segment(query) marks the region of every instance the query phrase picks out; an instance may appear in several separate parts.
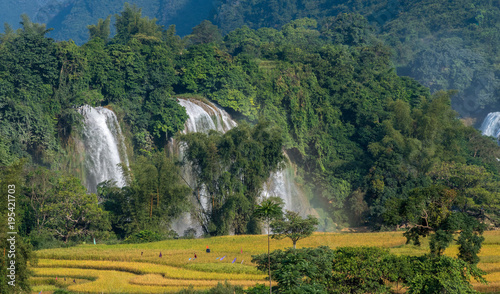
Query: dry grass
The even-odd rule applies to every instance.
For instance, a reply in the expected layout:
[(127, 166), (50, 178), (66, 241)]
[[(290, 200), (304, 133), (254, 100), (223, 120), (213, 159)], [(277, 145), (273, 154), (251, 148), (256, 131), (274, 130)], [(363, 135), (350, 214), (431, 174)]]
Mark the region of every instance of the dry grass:
[(172, 286), (168, 287), (158, 286), (134, 285), (129, 282), (138, 276), (131, 273), (108, 270), (75, 269), (71, 268), (36, 268), (34, 273), (38, 276), (48, 276), (53, 277), (57, 276), (62, 277), (86, 277), (95, 279), (96, 280), (83, 284), (78, 284), (70, 285), (67, 289), (74, 292), (93, 293), (155, 293), (176, 292), (186, 287)]
[[(137, 274), (160, 274), (163, 276), (174, 279), (195, 280), (260, 280), (264, 279), (267, 275), (259, 274), (236, 274), (228, 273), (206, 272), (202, 273), (198, 271), (181, 268), (177, 268), (170, 266), (147, 263), (131, 262), (94, 261), (90, 260), (58, 260), (40, 259), (38, 263), (38, 267), (58, 268), (100, 269), (98, 270), (113, 270), (127, 272)], [(236, 267), (241, 265), (237, 264), (231, 264)]]
[[(213, 287), (220, 281), (229, 280), (230, 283), (248, 287), (263, 281), (266, 275), (259, 273), (251, 263), (251, 255), (259, 254), (267, 252), (267, 235), (248, 235), (246, 236), (227, 236), (207, 239), (171, 240), (145, 244), (103, 245), (83, 245), (71, 248), (64, 248), (38, 251), (39, 264), (35, 271), (36, 275), (42, 277), (33, 279), (36, 289), (46, 287), (48, 292), (57, 288), (66, 288), (71, 291), (89, 293), (161, 293), (178, 291), (191, 285), (196, 289)], [(424, 239), (421, 247), (405, 244), (406, 240), (401, 232), (385, 232), (383, 233), (316, 233), (312, 236), (297, 243), (298, 248), (307, 247), (328, 246), (332, 248), (343, 246), (373, 246), (389, 248), (391, 252), (400, 255), (420, 255), (429, 252), (428, 239)], [(489, 231), (484, 234), (486, 239), (479, 255), (481, 260), (478, 266), (488, 273), (484, 276), (490, 283), (486, 285), (474, 283), (475, 290), (492, 293), (500, 291), (500, 231)], [(271, 240), (271, 250), (284, 249), (291, 246), (291, 241), (285, 240)], [(444, 254), (455, 257), (459, 248), (453, 244)], [(52, 280), (55, 276), (62, 277), (71, 277), (71, 283), (63, 284), (60, 280), (56, 283)], [(73, 278), (86, 279), (73, 284)], [(211, 253), (204, 253), (207, 245), (211, 248)], [(195, 252), (198, 256), (197, 260), (192, 260)], [(225, 260), (219, 261), (221, 256), (226, 256)], [(237, 262), (232, 263), (235, 257)], [(157, 256), (162, 252), (162, 257)]]
[[(490, 273), (484, 276), (484, 277), (488, 282), (488, 284), (482, 284), (475, 282), (472, 283), (475, 289), (478, 291), (485, 293), (500, 293), (500, 271)], [(500, 267), (500, 263), (496, 265)]]
[[(190, 286), (211, 288), (216, 286), (219, 282), (224, 283), (224, 280), (190, 280), (172, 279), (164, 278), (163, 276), (154, 274), (150, 274), (146, 275), (142, 275), (135, 278), (130, 281), (131, 284), (141, 285), (156, 286), (169, 286), (186, 287)], [(256, 284), (266, 282), (261, 280), (227, 280), (230, 284), (235, 285), (246, 287), (254, 286)]]

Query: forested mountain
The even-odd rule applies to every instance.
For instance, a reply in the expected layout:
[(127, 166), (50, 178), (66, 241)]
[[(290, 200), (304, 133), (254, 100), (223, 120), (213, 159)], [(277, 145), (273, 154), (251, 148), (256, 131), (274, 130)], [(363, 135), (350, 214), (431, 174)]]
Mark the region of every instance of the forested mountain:
[[(392, 58), (399, 75), (412, 77), (431, 89), (431, 93), (440, 90), (459, 90), (452, 98), (452, 106), (462, 117), (472, 117), (477, 128), (490, 110), (500, 108), (498, 101), (500, 88), (498, 63), (500, 5), (499, 1), (481, 0), (441, 1), (425, 0), (414, 1), (390, 0), (355, 1), (349, 0), (329, 1), (325, 0), (305, 1), (300, 0), (246, 1), (155, 0), (151, 1), (127, 1), (142, 8), (143, 15), (157, 19), (159, 24), (166, 27), (175, 23), (177, 32), (181, 37), (189, 34), (194, 26), (207, 18), (219, 27), (223, 35), (245, 25), (253, 29), (265, 27), (279, 29), (291, 20), (307, 17), (317, 20), (320, 30), (329, 26), (333, 18), (342, 13), (359, 13), (369, 21), (371, 28), (393, 51)], [(45, 23), (54, 30), (48, 36), (58, 40), (73, 39), (78, 45), (88, 41), (89, 36), (86, 26), (121, 10), (125, 1), (119, 0), (96, 1), (90, 0), (55, 0), (17, 5), (5, 1), (2, 19), (17, 27), (20, 13), (25, 12), (36, 22)], [(116, 33), (111, 26), (111, 34)]]
[(245, 25), (255, 29), (266, 27), (279, 28), (293, 19), (304, 17), (316, 18), (323, 27), (329, 25), (329, 19), (341, 13), (355, 12), (365, 16), (383, 41), (392, 48), (394, 54), (392, 59), (398, 70), (398, 74), (413, 77), (433, 91), (453, 89), (460, 91), (453, 97), (453, 107), (464, 117), (472, 116), (481, 122), (489, 110), (500, 108), (498, 101), (500, 86), (499, 79), (500, 75), (498, 53), (500, 34), (500, 1), (474, 1), (470, 0), (446, 1), (421, 0), (417, 1), (389, 0), (359, 1), (283, 1), (221, 1), (217, 10), (216, 22), (224, 32)]
[[(192, 28), (205, 19), (212, 19), (214, 10), (214, 1), (192, 0), (128, 0), (107, 0), (103, 1), (87, 0), (47, 0), (43, 1), (28, 0), (24, 1), (3, 1), (0, 5), (0, 20), (9, 24), (15, 28), (19, 28), (20, 14), (26, 13), (34, 22), (45, 23), (49, 27), (54, 29), (49, 36), (57, 40), (67, 40), (71, 39), (80, 45), (89, 40), (87, 25), (97, 22), (99, 18), (105, 18), (109, 15), (114, 15), (122, 10), (124, 3), (134, 4), (141, 8), (144, 16), (158, 19), (158, 24), (167, 27), (172, 24), (176, 25), (178, 34), (182, 36), (189, 34)], [(113, 26), (111, 33), (115, 33)]]
[[(24, 189), (26, 221), (24, 234), (51, 227), (41, 225), (36, 212), (41, 208), (32, 203), (38, 183), (49, 183), (42, 189), (54, 197), (63, 197), (64, 186), (74, 195), (82, 194), (81, 183), (62, 175), (79, 177), (80, 167), (76, 143), (81, 135), (82, 116), (75, 108), (83, 105), (104, 106), (114, 110), (124, 129), (132, 163), (126, 187), (118, 188), (106, 183), (97, 190), (105, 205), (97, 207), (96, 198), (88, 200), (89, 209), (98, 217), (108, 218), (115, 235), (125, 237), (145, 228), (166, 232), (172, 219), (188, 208), (189, 187), (177, 176), (179, 166), (166, 147), (171, 138), (178, 138), (187, 118), (186, 111), (174, 98), (181, 96), (212, 100), (232, 113), (243, 125), (226, 134), (196, 135), (184, 138), (189, 146), (190, 158), (211, 183), (219, 183), (210, 191), (220, 205), (206, 231), (211, 234), (226, 234), (231, 227), (238, 233), (258, 232), (250, 215), (264, 174), (276, 169), (282, 155), (276, 151), (282, 148), (296, 167), (296, 181), (312, 202), (321, 207), (334, 224), (326, 229), (350, 225), (369, 225), (374, 228), (402, 225), (409, 221), (408, 213), (399, 210), (400, 205), (409, 201), (419, 202), (414, 207), (439, 207), (444, 216), (458, 210), (486, 220), (490, 225), (498, 224), (500, 151), (495, 142), (462, 123), (451, 107), (450, 98), (454, 93), (442, 91), (434, 93), (411, 78), (398, 76), (392, 62), (392, 52), (371, 30), (368, 21), (358, 14), (342, 14), (329, 20), (329, 25), (319, 27), (315, 20), (307, 18), (291, 21), (280, 29), (266, 28), (255, 30), (245, 27), (230, 32), (223, 38), (216, 26), (206, 21), (195, 27), (190, 37), (182, 39), (176, 35), (173, 26), (166, 30), (147, 17), (142, 17), (140, 9), (128, 5), (116, 18), (116, 34), (110, 39), (110, 21), (101, 21), (89, 26), (90, 40), (80, 47), (70, 42), (57, 42), (47, 36), (48, 28), (24, 18), (21, 31), (2, 34), (0, 48), (0, 162), (5, 169), (25, 157), (24, 171), (18, 175), (28, 180)], [(217, 172), (226, 168), (236, 170), (237, 177)], [(106, 230), (107, 222), (102, 221), (102, 226), (82, 230)], [(241, 177), (253, 179), (251, 183), (238, 183)], [(150, 203), (123, 206), (119, 203)], [(65, 232), (66, 240), (77, 237)], [(223, 229), (217, 228), (217, 222), (225, 224)]]
[[(8, 208), (6, 196), (0, 199), (2, 215), (15, 209), (16, 223), (10, 227), (24, 239), (18, 243), (22, 265), (32, 258), (30, 248), (45, 248), (98, 239), (114, 242), (142, 242), (176, 237), (174, 222), (187, 214), (199, 225), (204, 236), (262, 233), (261, 222), (255, 213), (265, 182), (287, 164), (294, 176), (293, 183), (316, 209), (320, 230), (333, 231), (352, 226), (366, 226), (373, 230), (404, 229), (406, 238), (418, 245), (421, 237), (430, 235), (430, 251), (441, 256), (458, 232), (459, 258), (472, 265), (477, 263), (485, 228), (500, 227), (500, 148), (496, 139), (483, 136), (472, 123), (498, 104), (498, 35), (500, 28), (498, 1), (259, 1), (216, 1), (212, 21), (198, 21), (185, 37), (180, 36), (175, 25), (167, 26), (199, 1), (144, 1), (144, 8), (127, 4), (117, 13), (100, 14), (118, 7), (118, 2), (84, 0), (52, 3), (65, 8), (51, 16), (48, 27), (23, 15), (20, 30), (7, 28), (0, 36), (0, 187), (15, 196), (16, 208)], [(111, 142), (118, 133), (123, 148), (114, 152), (121, 181), (93, 179), (93, 193), (88, 193), (86, 167), (88, 138), (102, 134), (89, 129), (89, 116), (98, 106), (101, 126), (109, 125), (104, 115), (113, 117), (113, 131), (106, 127)], [(71, 22), (80, 33), (80, 44), (54, 39)], [(214, 125), (201, 131), (185, 132), (189, 116), (200, 114), (199, 122)], [(227, 128), (215, 127), (214, 110), (234, 119)], [(28, 288), (26, 272), (19, 279), (21, 288)], [(208, 13), (211, 2), (197, 8), (199, 12)], [(193, 236), (193, 227), (180, 233)], [(50, 24), (57, 24), (60, 32), (51, 30)], [(192, 14), (192, 21), (206, 16)], [(5, 237), (0, 245), (7, 246)]]

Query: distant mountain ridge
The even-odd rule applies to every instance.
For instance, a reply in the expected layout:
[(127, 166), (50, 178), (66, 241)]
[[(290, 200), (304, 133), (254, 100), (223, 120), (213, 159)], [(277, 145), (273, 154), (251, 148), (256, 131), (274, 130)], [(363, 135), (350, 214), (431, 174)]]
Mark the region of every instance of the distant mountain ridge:
[(58, 40), (72, 40), (79, 44), (85, 43), (89, 37), (87, 25), (97, 23), (98, 19), (121, 12), (126, 2), (142, 9), (142, 15), (157, 19), (160, 25), (168, 26), (172, 24), (176, 25), (177, 33), (182, 36), (190, 33), (192, 28), (205, 19), (211, 19), (214, 11), (213, 1), (193, 0), (110, 0), (105, 1), (93, 0), (36, 0), (14, 1), (8, 0), (0, 5), (0, 19), (8, 23), (14, 28), (19, 28), (20, 14), (25, 13), (35, 22), (46, 23), (48, 28), (54, 29), (48, 36)]

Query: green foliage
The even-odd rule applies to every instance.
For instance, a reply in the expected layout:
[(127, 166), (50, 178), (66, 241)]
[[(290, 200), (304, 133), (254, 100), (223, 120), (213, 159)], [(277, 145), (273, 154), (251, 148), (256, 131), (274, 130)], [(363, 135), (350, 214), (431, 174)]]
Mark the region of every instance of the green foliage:
[[(276, 281), (277, 285), (273, 287), (278, 293), (328, 293), (331, 289), (331, 276), (333, 264), (334, 252), (327, 247), (319, 247), (317, 248), (306, 248), (298, 249), (288, 248), (286, 251), (276, 250), (271, 253), (271, 273), (272, 279)], [(267, 254), (261, 254), (252, 256), (252, 262), (257, 263), (257, 268), (262, 271), (267, 271)]]
[(117, 33), (113, 39), (113, 42), (124, 44), (133, 38), (137, 39), (143, 42), (150, 43), (155, 43), (159, 42), (162, 34), (161, 29), (156, 23), (156, 19), (150, 19), (147, 17), (142, 17), (142, 9), (138, 8), (135, 4), (132, 6), (125, 2), (124, 10), (119, 14), (115, 14), (116, 22), (115, 24)]
[(164, 91), (158, 89), (150, 93), (149, 97), (144, 106), (144, 110), (151, 115), (149, 122), (149, 130), (158, 142), (166, 143), (167, 139), (184, 129), (184, 124), (188, 117), (185, 109), (181, 106)]
[(177, 292), (177, 294), (241, 294), (246, 293), (248, 292), (244, 291), (242, 287), (240, 286), (231, 285), (229, 282), (225, 281), (224, 283), (219, 282), (216, 286), (207, 290), (194, 290), (192, 286), (186, 289), (180, 290), (182, 291)]
[[(254, 213), (254, 216), (261, 220), (265, 221), (267, 226), (268, 244), (268, 262), (269, 286), (271, 289), (272, 285), (270, 269), (270, 235), (271, 231), (270, 224), (271, 226), (271, 221), (275, 221), (277, 219), (282, 218), (284, 202), (281, 198), (277, 197), (269, 197), (256, 206)], [(256, 289), (254, 292), (259, 290)]]
[[(279, 283), (273, 288), (279, 293), (386, 293), (390, 291), (390, 283), (398, 282), (404, 287), (408, 287), (408, 293), (475, 293), (470, 283), (472, 279), (484, 282), (481, 271), (474, 266), (461, 260), (445, 256), (434, 256), (426, 255), (417, 257), (397, 256), (390, 254), (388, 250), (375, 247), (344, 247), (333, 250), (326, 247), (296, 249), (290, 248), (285, 251), (278, 250), (271, 252), (271, 276)], [(267, 254), (252, 256), (259, 270), (265, 271), (267, 266)]]
[(298, 240), (305, 238), (311, 235), (316, 229), (316, 227), (319, 223), (318, 219), (310, 215), (309, 215), (304, 219), (296, 212), (291, 211), (287, 211), (282, 219), (278, 219), (272, 222), (270, 226), (273, 232), (272, 238), (278, 239), (289, 238), (293, 241), (293, 248), (296, 248), (296, 244)]
[[(495, 77), (487, 74), (497, 59), (455, 48), (476, 40), (473, 36), (449, 36), (441, 45), (430, 48), (414, 36), (428, 35), (428, 25), (454, 23), (450, 28), (458, 28), (466, 14), (475, 21), (465, 30), (480, 33), (480, 44), (497, 32), (492, 27), (496, 9), (485, 10), (486, 4), (458, 16), (446, 8), (463, 6), (465, 2), (439, 3), (423, 18), (422, 25), (403, 30), (403, 19), (414, 25), (413, 18), (429, 1), (418, 1), (410, 8), (406, 2), (399, 7), (409, 13), (395, 13), (379, 23), (376, 14), (386, 11), (382, 2), (349, 2), (344, 6), (322, 0), (305, 2), (259, 1), (237, 5), (222, 0), (216, 22), (232, 25), (250, 17), (251, 23), (227, 34), (222, 42), (215, 27), (206, 21), (195, 27), (192, 38), (180, 39), (172, 25), (166, 31), (153, 20), (143, 16), (138, 7), (127, 5), (117, 17), (117, 35), (107, 43), (107, 19), (89, 27), (93, 38), (80, 47), (71, 42), (57, 42), (47, 37), (47, 28), (24, 17), (22, 29), (15, 32), (7, 26), (0, 38), (0, 162), (6, 166), (25, 156), (35, 165), (42, 164), (54, 170), (65, 168), (61, 159), (70, 148), (81, 118), (73, 109), (84, 104), (95, 106), (113, 105), (127, 134), (132, 136), (137, 159), (128, 188), (118, 189), (106, 184), (102, 192), (111, 215), (113, 231), (122, 237), (146, 229), (162, 232), (169, 231), (168, 222), (189, 208), (185, 201), (189, 190), (179, 182), (177, 167), (169, 160), (164, 174), (155, 154), (183, 129), (187, 114), (174, 98), (177, 94), (202, 96), (216, 102), (240, 121), (269, 121), (271, 125), (243, 126), (225, 134), (191, 134), (184, 137), (199, 180), (193, 188), (196, 197), (205, 186), (211, 207), (203, 225), (206, 232), (216, 236), (234, 229), (239, 233), (258, 232), (253, 210), (262, 184), (283, 159), (282, 149), (297, 167), (296, 177), (314, 205), (319, 206), (338, 225), (397, 226), (412, 222), (419, 225), (408, 233), (411, 240), (431, 232), (434, 236), (433, 251), (439, 254), (450, 241), (450, 231), (462, 230), (462, 258), (474, 263), (481, 239), (479, 225), (452, 212), (456, 210), (493, 225), (499, 222), (498, 178), (500, 150), (495, 143), (461, 122), (451, 106), (452, 91), (433, 93), (409, 77), (398, 77), (391, 58), (396, 58), (400, 74), (408, 64), (416, 77), (433, 78), (432, 91), (455, 87), (465, 93), (485, 81), (479, 92), (482, 105), (493, 99), (483, 93), (495, 84)], [(31, 208), (25, 201), (27, 221), (23, 233), (39, 232), (40, 208)], [(383, 32), (392, 33), (377, 36), (396, 46), (386, 47), (376, 36), (370, 22)], [(55, 188), (58, 177), (34, 173), (33, 178), (45, 179)], [(253, 30), (255, 26), (269, 22), (278, 26)], [(432, 225), (423, 224), (423, 209), (432, 214), (426, 217)], [(54, 198), (54, 188), (40, 190)], [(440, 64), (438, 73), (430, 64)], [(367, 18), (348, 13), (354, 10)], [(396, 38), (407, 32), (408, 39)], [(452, 207), (445, 202), (453, 198)]]
[(473, 289), (470, 283), (472, 278), (484, 282), (484, 280), (481, 276), (482, 272), (473, 265), (471, 265), (461, 260), (443, 256), (435, 257), (426, 255), (421, 257), (415, 257), (411, 258), (412, 262), (412, 268), (414, 275), (408, 277), (408, 293), (439, 293), (443, 292), (450, 293), (477, 293)]
[[(444, 251), (451, 243), (454, 239), (454, 234), (459, 233), (457, 242), (459, 245), (459, 258), (471, 264), (476, 264), (479, 260), (478, 254), (485, 237), (481, 237), (486, 226), (472, 215), (466, 211), (453, 211), (453, 208), (458, 204), (456, 191), (443, 186), (434, 185), (426, 188), (416, 188), (410, 192), (410, 197), (393, 206), (389, 206), (389, 211), (397, 208), (399, 218), (389, 220), (397, 223), (403, 220), (408, 224), (409, 228), (404, 234), (407, 239), (407, 243), (412, 242), (417, 245), (420, 245), (420, 237), (425, 237), (431, 234), (430, 248), (431, 254), (438, 256), (442, 255)], [(394, 211), (387, 213), (386, 218), (390, 218), (394, 213)]]
[(371, 40), (369, 31), (376, 31), (381, 39), (394, 50), (393, 59), (399, 73), (416, 79), (434, 92), (455, 89), (460, 91), (454, 98), (454, 108), (463, 115), (481, 118), (483, 110), (496, 105), (498, 100), (494, 93), (499, 84), (498, 75), (498, 43), (500, 31), (497, 25), (500, 18), (500, 11), (497, 3), (485, 1), (476, 2), (467, 0), (442, 2), (423, 0), (407, 2), (395, 1), (328, 1), (324, 0), (306, 1), (286, 1), (282, 0), (266, 1), (259, 0), (255, 1), (242, 0), (236, 3), (226, 0), (218, 4), (216, 12), (216, 22), (225, 34), (246, 25), (255, 30), (262, 28), (285, 28), (290, 22), (306, 17), (317, 19), (321, 25), (322, 36), (332, 42), (341, 44), (358, 45)]
[(372, 37), (368, 21), (362, 16), (358, 14), (351, 14), (343, 13), (336, 16), (328, 17), (322, 20), (321, 34), (334, 44), (343, 44), (351, 46), (357, 46), (369, 43)]
[(81, 185), (79, 179), (68, 177), (61, 177), (55, 186), (52, 197), (43, 204), (42, 211), (46, 214), (47, 220), (44, 227), (51, 232), (55, 236), (62, 239), (66, 242), (73, 237), (81, 237), (90, 235), (92, 236), (99, 232), (106, 231), (110, 229), (107, 213), (98, 206), (97, 196), (94, 194), (87, 194), (85, 187)]
[(203, 133), (193, 133), (181, 136), (180, 139), (186, 143), (185, 160), (191, 162), (197, 182), (193, 192), (201, 205), (201, 191), (206, 194), (208, 206), (206, 211), (201, 212), (208, 218), (201, 223), (206, 233), (213, 235), (226, 235), (232, 227), (236, 234), (249, 233), (247, 225), (251, 224), (254, 207), (260, 194), (263, 185), (271, 172), (277, 170), (284, 157), (281, 151), (281, 136), (278, 129), (274, 127), (270, 127), (268, 123), (260, 122), (254, 127), (244, 124), (238, 126), (223, 134), (212, 131), (207, 135)]
[(333, 293), (381, 293), (388, 292), (390, 288), (387, 284), (387, 281), (393, 282), (394, 277), (402, 273), (393, 273), (394, 269), (395, 258), (390, 255), (387, 250), (374, 247), (361, 247), (359, 248), (347, 247), (336, 249), (332, 264), (333, 263), (332, 286), (334, 290)]
[[(28, 267), (28, 263), (32, 264), (36, 264), (36, 258), (32, 251), (32, 247), (26, 241), (20, 233), (20, 225), (23, 221), (23, 216), (24, 210), (21, 193), (22, 189), (23, 179), (22, 175), (26, 160), (17, 160), (8, 166), (0, 165), (0, 188), (3, 194), (0, 198), (0, 214), (6, 218), (3, 224), (0, 228), (0, 234), (2, 237), (0, 240), (0, 247), (6, 250), (0, 259), (0, 293), (23, 293), (31, 291), (29, 280), (32, 274)], [(7, 276), (12, 274), (8, 268), (12, 266), (11, 261), (15, 261), (15, 273), (14, 284), (7, 284), (13, 280)], [(15, 220), (11, 229), (7, 224), (7, 217), (13, 217)], [(15, 239), (15, 245), (9, 240), (13, 235)], [(8, 234), (8, 232), (19, 232), (16, 235)], [(14, 247), (14, 251), (11, 251), (12, 247)]]
[(110, 16), (108, 16), (105, 20), (99, 19), (97, 25), (89, 25), (87, 26), (89, 31), (90, 37), (90, 39), (98, 38), (102, 40), (105, 43), (107, 43), (109, 39), (110, 29)]
[(103, 200), (103, 208), (109, 211), (113, 231), (119, 236), (123, 237), (146, 230), (153, 231), (163, 235), (168, 235), (170, 231), (169, 223), (191, 208), (188, 199), (190, 190), (181, 179), (179, 167), (163, 152), (155, 152), (148, 156), (139, 156), (131, 167), (133, 171), (133, 177), (129, 185), (122, 188), (118, 188), (108, 181), (98, 186), (98, 194)]
[(254, 212), (254, 216), (260, 219), (265, 221), (269, 226), (271, 222), (274, 219), (280, 218), (282, 215), (282, 208), (284, 204), (282, 199), (278, 197), (271, 197), (266, 199), (256, 206), (256, 208)]
[(218, 43), (222, 41), (222, 37), (217, 27), (207, 20), (204, 20), (198, 25), (194, 27), (192, 33), (188, 37), (192, 44), (197, 44)]
[(129, 243), (127, 244), (136, 243), (144, 243), (160, 241), (163, 239), (161, 235), (155, 232), (147, 230), (143, 230), (139, 232), (138, 232), (127, 237), (123, 242), (124, 243)]

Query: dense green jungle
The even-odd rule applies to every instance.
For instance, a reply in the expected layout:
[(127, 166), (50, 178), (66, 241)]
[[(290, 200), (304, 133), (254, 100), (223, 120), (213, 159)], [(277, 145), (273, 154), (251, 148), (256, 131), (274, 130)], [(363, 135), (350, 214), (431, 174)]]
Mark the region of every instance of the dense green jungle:
[[(450, 242), (445, 235), (465, 231), (463, 242), (478, 245), (477, 232), (500, 226), (500, 149), (495, 138), (485, 137), (474, 127), (481, 116), (498, 104), (498, 35), (500, 27), (499, 1), (400, 1), (393, 9), (379, 1), (346, 1), (333, 5), (327, 0), (309, 1), (240, 1), (240, 5), (222, 1), (215, 19), (202, 21), (185, 37), (178, 36), (175, 24), (164, 28), (156, 19), (143, 16), (141, 8), (126, 4), (121, 12), (87, 25), (89, 39), (80, 46), (71, 41), (56, 41), (50, 37), (51, 29), (23, 15), (20, 29), (14, 30), (8, 24), (0, 38), (0, 184), (17, 186), (17, 229), (26, 239), (18, 244), (24, 258), (30, 259), (29, 247), (45, 248), (98, 239), (131, 242), (147, 233), (153, 240), (174, 236), (170, 223), (192, 208), (190, 196), (197, 193), (182, 177), (181, 162), (167, 146), (173, 139), (186, 142), (186, 159), (196, 167), (199, 184), (204, 184), (212, 205), (202, 230), (206, 236), (260, 233), (262, 228), (253, 213), (263, 184), (271, 173), (288, 164), (293, 164), (296, 183), (329, 220), (320, 226), (325, 232), (361, 226), (376, 230), (410, 228), (406, 236), (416, 243), (431, 232), (440, 232), (443, 239), (432, 249), (441, 252)], [(78, 142), (81, 138), (82, 116), (76, 109), (82, 105), (103, 106), (115, 112), (125, 137), (131, 167), (122, 169), (128, 183), (120, 189), (111, 182), (100, 183), (95, 194), (87, 193)], [(214, 101), (238, 120), (238, 126), (225, 133), (218, 132), (182, 134), (188, 115), (177, 99), (182, 98)], [(464, 260), (477, 264), (477, 247), (469, 257), (464, 250)], [(6, 199), (2, 198), (1, 209), (7, 213)]]
[[(244, 26), (257, 30), (264, 27), (280, 30), (290, 21), (306, 17), (318, 20), (318, 31), (330, 27), (337, 15), (344, 13), (360, 13), (369, 23), (369, 30), (376, 33), (378, 38), (391, 48), (393, 62), (399, 76), (410, 76), (434, 92), (441, 90), (459, 90), (452, 100), (453, 107), (462, 117), (471, 117), (470, 123), (478, 127), (489, 110), (498, 108), (498, 92), (500, 88), (498, 51), (500, 39), (500, 3), (496, 0), (462, 0), (456, 1), (410, 0), (378, 0), (364, 1), (342, 0), (271, 0), (210, 1), (196, 0), (157, 0), (153, 1), (131, 0), (130, 3), (142, 8), (143, 15), (157, 19), (157, 23), (165, 27), (175, 23), (177, 33), (182, 37), (190, 34), (193, 27), (206, 19), (218, 26), (223, 35)], [(88, 24), (97, 23), (98, 19), (119, 13), (123, 6), (123, 0), (63, 0), (17, 1), (7, 0), (0, 4), (0, 18), (18, 29), (19, 14), (27, 13), (34, 22), (45, 23), (54, 30), (47, 35), (58, 41), (73, 39), (79, 46), (88, 41)], [(354, 19), (347, 23), (362, 29), (366, 25)], [(347, 44), (358, 41), (354, 39), (339, 41)], [(117, 33), (111, 25), (111, 34)]]
[[(24, 162), (19, 175), (33, 186), (25, 191), (38, 190), (33, 185), (44, 185), (43, 190), (57, 191), (64, 174), (83, 178), (74, 142), (81, 127), (81, 116), (74, 108), (85, 104), (109, 107), (117, 113), (126, 135), (133, 161), (130, 182), (140, 190), (149, 185), (140, 182), (143, 173), (174, 173), (178, 166), (165, 148), (167, 142), (182, 131), (187, 115), (174, 97), (197, 97), (214, 101), (226, 109), (242, 123), (237, 133), (183, 136), (193, 145), (191, 158), (209, 157), (215, 160), (199, 162), (201, 173), (207, 173), (206, 182), (217, 180), (209, 170), (228, 165), (245, 148), (257, 143), (262, 151), (254, 161), (266, 163), (257, 167), (250, 159), (237, 165), (245, 175), (255, 177), (252, 186), (235, 187), (236, 178), (227, 179), (215, 190), (228, 184), (235, 197), (243, 196), (254, 203), (253, 195), (269, 172), (277, 169), (282, 148), (297, 167), (297, 181), (313, 201), (322, 205), (334, 223), (329, 230), (344, 226), (368, 225), (377, 228), (397, 225), (394, 208), (396, 202), (405, 201), (419, 188), (450, 190), (458, 208), (486, 216), (492, 225), (498, 224), (498, 148), (494, 140), (481, 136), (480, 132), (467, 125), (467, 120), (459, 120), (450, 103), (455, 91), (439, 91), (434, 93), (411, 78), (398, 76), (391, 60), (391, 49), (380, 40), (363, 17), (356, 14), (340, 14), (327, 26), (318, 26), (317, 21), (307, 18), (291, 21), (280, 30), (265, 28), (255, 30), (245, 27), (230, 32), (223, 37), (215, 25), (206, 20), (194, 28), (192, 34), (183, 39), (176, 35), (174, 25), (165, 30), (152, 19), (142, 17), (140, 8), (127, 5), (121, 14), (116, 16), (116, 35), (110, 38), (110, 17), (89, 26), (90, 40), (80, 47), (69, 41), (56, 42), (46, 36), (51, 30), (22, 16), (23, 29), (9, 30), (1, 37), (1, 165), (7, 167)], [(168, 197), (184, 199), (188, 193), (181, 179), (169, 176), (175, 184), (169, 184)], [(246, 205), (234, 218), (242, 217), (243, 228), (250, 220), (251, 205)], [(168, 217), (173, 218), (190, 206), (180, 201), (172, 201), (180, 206), (172, 209)], [(122, 237), (133, 232), (138, 224), (120, 224)], [(25, 209), (34, 223), (39, 222), (28, 210), (36, 207)], [(105, 184), (100, 192), (113, 194)], [(155, 157), (155, 166), (147, 165)]]

